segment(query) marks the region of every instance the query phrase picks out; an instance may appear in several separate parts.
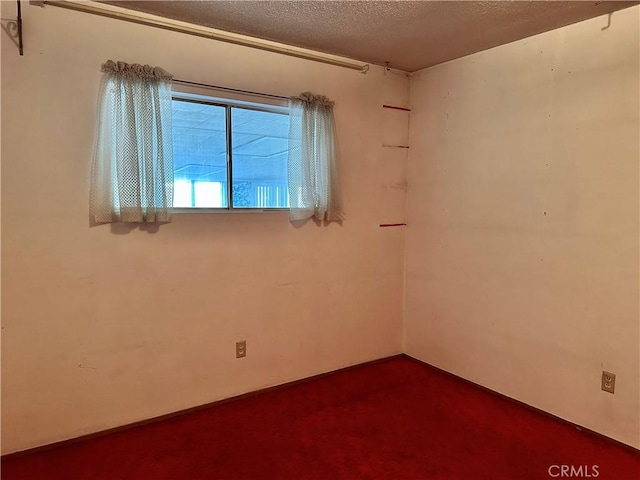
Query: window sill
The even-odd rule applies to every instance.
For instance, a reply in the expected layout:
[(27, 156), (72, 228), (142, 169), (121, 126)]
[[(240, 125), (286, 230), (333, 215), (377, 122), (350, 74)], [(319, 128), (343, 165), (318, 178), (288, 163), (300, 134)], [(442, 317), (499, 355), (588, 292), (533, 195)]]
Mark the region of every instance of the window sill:
[(289, 214), (290, 209), (286, 208), (274, 208), (270, 209), (266, 208), (237, 208), (233, 209), (221, 208), (173, 208), (173, 214), (251, 214), (274, 213), (284, 213)]

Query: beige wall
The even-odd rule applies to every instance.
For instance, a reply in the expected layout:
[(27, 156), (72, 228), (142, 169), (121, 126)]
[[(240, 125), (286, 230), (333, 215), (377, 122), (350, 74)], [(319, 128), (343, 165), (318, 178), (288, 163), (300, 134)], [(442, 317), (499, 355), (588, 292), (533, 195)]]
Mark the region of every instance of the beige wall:
[[(373, 66), (369, 74), (55, 8), (24, 7), (25, 56), (21, 58), (12, 42), (2, 39), (2, 428), (3, 454), (93, 432), (401, 352), (401, 334), (404, 234), (401, 229), (380, 229), (377, 224), (404, 215), (404, 191), (382, 198), (386, 175), (398, 175), (383, 148), (383, 103), (408, 104), (408, 79)], [(296, 94), (308, 90), (334, 98), (341, 154), (346, 220), (343, 226), (293, 228), (283, 213), (257, 214), (176, 215), (173, 223), (154, 231), (112, 232), (109, 226), (88, 228), (88, 185), (100, 64), (108, 58), (161, 66), (182, 79), (282, 95)], [(236, 361), (234, 346), (238, 339), (247, 339), (248, 358)], [(2, 2), (2, 18), (15, 18), (15, 2)]]
[[(509, 396), (629, 444), (640, 448), (639, 261), (639, 6), (614, 13), (610, 28), (604, 16), (421, 71), (412, 79), (408, 209), (405, 350), (413, 356)], [(617, 392), (613, 395), (600, 391), (601, 370), (617, 373)]]
[[(59, 9), (25, 7), (25, 57), (2, 35), (2, 450), (3, 454), (96, 431), (400, 352), (402, 329), (404, 228), (379, 229), (378, 224), (405, 221), (407, 151), (380, 146), (406, 143), (406, 114), (380, 109), (382, 103), (409, 105), (408, 80), (375, 67), (367, 74)], [(638, 7), (615, 13), (610, 29), (602, 17), (422, 71), (412, 80), (404, 347), (409, 354), (505, 394), (635, 446), (639, 446), (638, 205)], [(283, 95), (311, 90), (336, 100), (347, 221), (341, 226), (292, 228), (283, 214), (180, 215), (156, 232), (88, 228), (88, 181), (100, 63), (109, 58), (160, 65), (183, 79)], [(618, 374), (617, 393), (612, 396), (598, 390), (602, 369)], [(234, 342), (248, 340), (248, 358), (234, 359)], [(2, 18), (15, 17), (15, 3), (2, 2)]]

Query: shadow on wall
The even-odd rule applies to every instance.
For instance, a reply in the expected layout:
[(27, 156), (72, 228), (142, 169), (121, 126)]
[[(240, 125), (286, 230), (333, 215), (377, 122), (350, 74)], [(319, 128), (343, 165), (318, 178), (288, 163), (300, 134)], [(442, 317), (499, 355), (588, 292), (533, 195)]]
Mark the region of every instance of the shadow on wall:
[(111, 223), (110, 226), (112, 234), (119, 235), (124, 235), (128, 234), (135, 229), (138, 229), (142, 231), (145, 231), (150, 234), (156, 234), (159, 230), (161, 225), (169, 224), (169, 222), (157, 222), (155, 223)]

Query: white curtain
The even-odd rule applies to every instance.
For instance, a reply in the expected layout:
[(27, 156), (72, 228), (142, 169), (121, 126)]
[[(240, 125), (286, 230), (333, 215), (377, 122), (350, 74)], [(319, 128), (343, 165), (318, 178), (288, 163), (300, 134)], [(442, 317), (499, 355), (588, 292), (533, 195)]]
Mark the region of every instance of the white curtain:
[(109, 61), (102, 65), (103, 74), (100, 91), (96, 141), (92, 169), (90, 209), (92, 223), (129, 222), (168, 222), (171, 218), (173, 199), (173, 169), (171, 115), (171, 75), (160, 68)]
[(341, 221), (343, 217), (341, 208), (337, 181), (335, 131), (333, 108), (334, 103), (324, 96), (306, 92), (296, 97), (290, 97), (290, 112), (289, 147), (288, 164), (288, 180), (290, 207), (290, 221), (305, 220), (312, 217), (322, 221)]

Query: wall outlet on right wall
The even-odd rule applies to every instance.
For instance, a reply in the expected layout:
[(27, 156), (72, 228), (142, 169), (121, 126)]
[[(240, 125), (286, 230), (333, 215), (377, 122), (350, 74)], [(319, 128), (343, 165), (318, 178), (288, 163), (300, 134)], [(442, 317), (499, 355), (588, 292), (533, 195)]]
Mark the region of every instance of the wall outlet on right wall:
[(601, 389), (612, 394), (614, 393), (615, 387), (615, 374), (609, 372), (603, 371), (602, 374), (602, 380)]
[(246, 357), (246, 340), (244, 340), (236, 342), (236, 358), (242, 358)]

